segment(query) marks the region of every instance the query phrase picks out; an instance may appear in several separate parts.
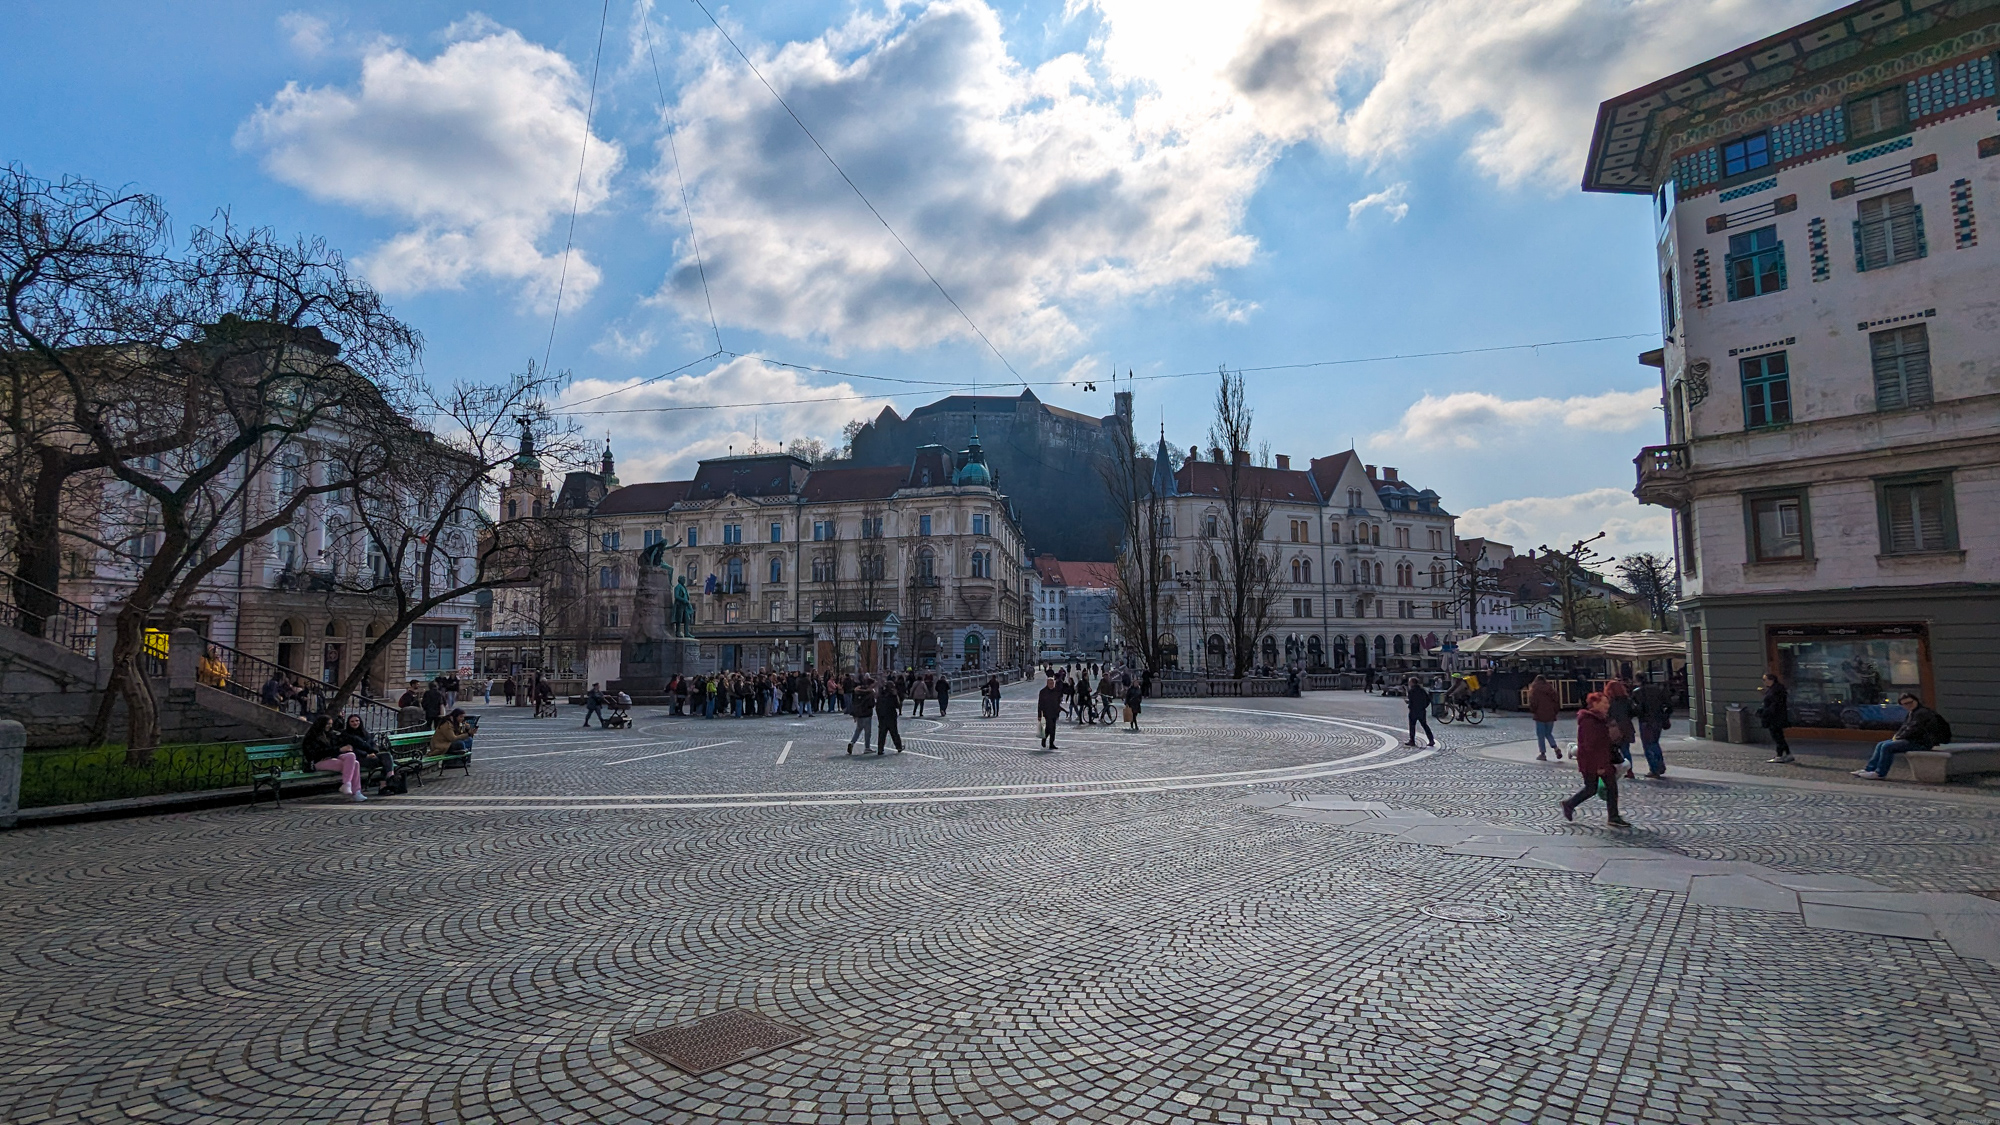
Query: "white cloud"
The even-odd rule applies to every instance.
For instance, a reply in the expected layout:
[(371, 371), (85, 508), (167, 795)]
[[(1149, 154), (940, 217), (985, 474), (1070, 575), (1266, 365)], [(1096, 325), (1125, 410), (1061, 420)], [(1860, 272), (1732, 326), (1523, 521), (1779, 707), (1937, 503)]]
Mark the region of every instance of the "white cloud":
[(1162, 108), (1183, 119), (1225, 114), (1249, 118), (1261, 135), (1287, 143), (1310, 138), (1369, 165), (1386, 162), (1422, 139), (1449, 129), (1469, 128), (1468, 155), (1498, 181), (1573, 190), (1599, 101), (1820, 13), (1825, 0), (1260, 0), (1229, 4), (1192, 0), (1068, 0), (1072, 11), (1088, 7), (1103, 15), (1102, 56), (1113, 78), (1153, 86)]
[(1233, 324), (1239, 324), (1247, 322), (1251, 315), (1261, 308), (1261, 304), (1254, 301), (1235, 299), (1222, 289), (1210, 290), (1205, 299), (1208, 303), (1207, 314), (1210, 318)]
[(1624, 433), (1656, 422), (1660, 400), (1658, 390), (1643, 389), (1557, 399), (1549, 397), (1509, 400), (1484, 392), (1459, 392), (1439, 397), (1428, 393), (1407, 409), (1395, 427), (1370, 436), (1369, 444), (1376, 447), (1406, 444), (1443, 444), (1471, 450), (1498, 440), (1523, 435), (1548, 437), (1558, 427), (1594, 432)]
[(305, 58), (316, 58), (328, 52), (333, 47), (334, 39), (329, 22), (324, 18), (300, 11), (283, 13), (278, 20), (278, 24), (292, 49)]
[(657, 344), (656, 334), (652, 328), (643, 328), (630, 335), (613, 326), (590, 348), (599, 354), (626, 360), (636, 360), (651, 351)]
[(1363, 214), (1372, 209), (1379, 209), (1392, 223), (1399, 222), (1408, 215), (1409, 207), (1406, 198), (1408, 186), (1406, 182), (1399, 182), (1354, 201), (1348, 205), (1349, 226), (1355, 225)]
[[(1119, 91), (1102, 88), (1085, 56), (1063, 55), (1030, 69), (1010, 57), (996, 13), (978, 0), (936, 0), (856, 15), (817, 38), (758, 53), (758, 65), (946, 287), (1003, 350), (1050, 359), (1077, 348), (1087, 337), (1078, 320), (1112, 302), (1211, 277), (1216, 270), (1248, 262), (1256, 244), (1238, 228), (1268, 157), (1255, 133), (1223, 119), (1181, 130), (1124, 105)], [(946, 340), (973, 340), (971, 332), (733, 53), (711, 33), (693, 41), (694, 77), (681, 89), (679, 152), (686, 167), (717, 312), (737, 323), (822, 341), (837, 349), (924, 346)], [(690, 317), (705, 317), (691, 253), (685, 246), (660, 295)], [(654, 176), (664, 223), (679, 210), (679, 192), (663, 156)]]
[[(798, 371), (767, 365), (755, 357), (741, 357), (704, 371), (638, 387), (641, 380), (578, 380), (567, 387), (555, 405), (558, 414), (571, 407), (578, 411), (631, 411), (624, 413), (570, 415), (588, 434), (610, 429), (620, 479), (626, 483), (690, 477), (701, 458), (748, 452), (754, 445), (774, 452), (795, 438), (816, 437), (838, 450), (842, 427), (852, 418), (873, 418), (889, 400), (864, 394), (845, 381), (822, 386), (807, 383)], [(755, 402), (779, 405), (708, 410), (661, 410), (657, 408)], [(607, 392), (636, 387), (606, 398)]]
[(1641, 505), (1630, 492), (1606, 487), (1566, 496), (1516, 498), (1464, 511), (1457, 516), (1455, 533), (1461, 537), (1486, 537), (1512, 545), (1520, 553), (1545, 545), (1566, 549), (1572, 543), (1604, 532), (1606, 537), (1591, 546), (1607, 557), (1619, 557), (1646, 550), (1671, 557), (1671, 521), (1666, 509)]
[[(604, 204), (623, 154), (617, 143), (592, 137), (580, 195), (575, 195), (587, 92), (569, 60), (479, 16), (449, 28), (447, 47), (428, 62), (382, 40), (365, 48), (357, 87), (305, 87), (290, 83), (242, 124), (236, 136), (238, 147), (258, 151), (269, 174), (319, 198), (413, 223), (360, 260), (369, 278), (386, 291), (403, 293), (460, 286), (478, 275), (521, 283), (523, 297), (542, 308), (552, 301), (564, 263), (561, 252), (544, 254), (538, 246), (576, 199), (586, 213)], [(586, 299), (600, 273), (580, 252), (572, 251), (563, 283), (565, 301)], [(307, 18), (291, 23), (294, 39), (324, 35), (325, 25)]]

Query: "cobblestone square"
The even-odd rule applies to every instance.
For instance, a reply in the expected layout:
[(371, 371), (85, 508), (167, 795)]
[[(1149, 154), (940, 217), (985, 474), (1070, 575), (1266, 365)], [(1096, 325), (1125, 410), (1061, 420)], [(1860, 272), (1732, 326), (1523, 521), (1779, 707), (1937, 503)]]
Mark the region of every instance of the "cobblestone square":
[[(4, 917), (4, 1121), (859, 1122), (1988, 1122), (2000, 1120), (2000, 915), (1999, 800), (1989, 791), (1830, 783), (1698, 771), (1623, 787), (1630, 831), (1606, 830), (1600, 805), (1565, 823), (1556, 808), (1575, 773), (1520, 753), (1522, 720), (1441, 729), (1438, 751), (1403, 746), (1399, 701), (1330, 693), (1300, 699), (1148, 704), (1140, 733), (1063, 724), (1058, 754), (1040, 752), (1019, 690), (992, 721), (972, 706), (902, 723), (906, 752), (849, 756), (844, 717), (687, 720), (639, 707), (635, 731), (601, 731), (488, 707), (472, 771), (359, 806), (328, 798), (18, 831), (0, 838)], [(627, 1045), (633, 1035), (741, 1006), (809, 1031), (807, 1040), (692, 1078)]]

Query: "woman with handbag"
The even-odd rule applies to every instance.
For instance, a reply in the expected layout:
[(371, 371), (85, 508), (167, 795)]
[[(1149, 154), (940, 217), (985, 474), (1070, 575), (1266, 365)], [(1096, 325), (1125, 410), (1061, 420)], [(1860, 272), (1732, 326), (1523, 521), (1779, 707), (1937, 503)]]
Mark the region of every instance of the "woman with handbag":
[(1624, 778), (1634, 779), (1630, 749), (1635, 734), (1633, 702), (1628, 685), (1620, 678), (1606, 681), (1604, 693), (1608, 701), (1608, 716), (1611, 725), (1610, 733), (1617, 762), (1622, 762)]
[(1577, 806), (1595, 796), (1602, 796), (1608, 808), (1607, 823), (1614, 827), (1629, 827), (1629, 823), (1620, 816), (1617, 803), (1618, 765), (1612, 740), (1610, 713), (1611, 701), (1604, 692), (1594, 692), (1587, 697), (1586, 706), (1577, 713), (1577, 743), (1574, 757), (1583, 780), (1582, 789), (1560, 804), (1565, 820), (1573, 820)]

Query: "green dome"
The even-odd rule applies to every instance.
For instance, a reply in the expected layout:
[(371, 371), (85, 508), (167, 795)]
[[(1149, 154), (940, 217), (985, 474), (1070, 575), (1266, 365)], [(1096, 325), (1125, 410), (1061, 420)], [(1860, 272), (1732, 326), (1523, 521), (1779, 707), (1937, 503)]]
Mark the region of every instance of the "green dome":
[(983, 462), (971, 461), (957, 471), (953, 479), (954, 485), (965, 486), (990, 486), (992, 482), (990, 470)]

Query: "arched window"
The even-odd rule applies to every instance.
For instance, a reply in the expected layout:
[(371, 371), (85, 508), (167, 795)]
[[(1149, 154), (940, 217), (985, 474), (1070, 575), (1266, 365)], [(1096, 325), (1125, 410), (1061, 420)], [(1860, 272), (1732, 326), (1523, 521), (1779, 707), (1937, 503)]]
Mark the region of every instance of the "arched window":
[(1385, 659), (1387, 654), (1387, 645), (1386, 638), (1378, 635), (1373, 641), (1375, 655), (1377, 659)]
[(1223, 579), (1218, 557), (1211, 556), (1209, 560), (1209, 576), (1212, 581), (1220, 582)]
[(537, 518), (541, 516), (542, 512), (542, 507), (540, 499), (535, 499), (532, 505), (532, 516)]
[(1393, 654), (1399, 657), (1405, 655), (1405, 643), (1404, 638), (1400, 635), (1396, 635), (1393, 640)]
[(518, 500), (514, 499), (510, 499), (507, 504), (507, 517), (510, 519), (518, 518)]
[(983, 638), (978, 632), (968, 632), (964, 639), (962, 665), (964, 669), (971, 670), (979, 668), (981, 663), (983, 648)]
[(1342, 581), (1342, 565), (1340, 560), (1335, 560), (1333, 564), (1332, 577), (1332, 582), (1339, 585)]
[(1383, 577), (1382, 564), (1378, 562), (1373, 565), (1373, 575), (1374, 583), (1378, 585), (1383, 584)]
[(1309, 635), (1306, 640), (1306, 651), (1308, 667), (1316, 668), (1323, 667), (1325, 663), (1321, 640), (1318, 635)]
[(1278, 664), (1278, 648), (1274, 636), (1267, 635), (1262, 639), (1261, 650), (1263, 663), (1270, 667)]
[(916, 559), (917, 576), (921, 579), (929, 580), (935, 576), (935, 557), (928, 547), (918, 551)]
[(1301, 573), (1300, 560), (1294, 559), (1291, 564), (1291, 581), (1295, 584), (1302, 582)]
[(725, 566), (725, 577), (729, 592), (741, 592), (746, 585), (744, 561), (741, 557), (728, 559)]
[(1380, 546), (1380, 533), (1381, 528), (1378, 524), (1370, 528), (1370, 541), (1372, 545)]
[(1357, 667), (1368, 667), (1370, 650), (1367, 637), (1363, 635), (1356, 635), (1354, 639), (1354, 660)]
[(781, 582), (783, 569), (782, 559), (775, 557), (769, 560), (769, 573), (768, 582), (775, 584)]

